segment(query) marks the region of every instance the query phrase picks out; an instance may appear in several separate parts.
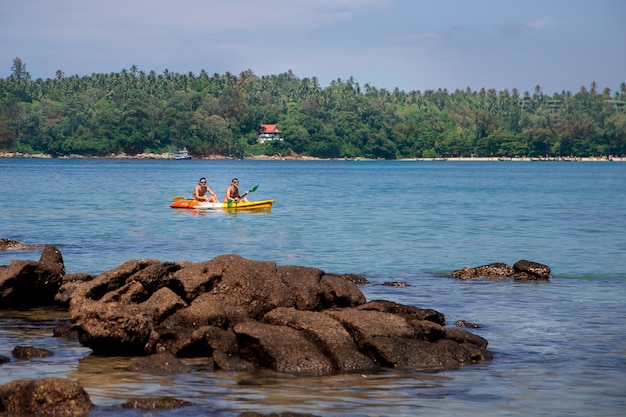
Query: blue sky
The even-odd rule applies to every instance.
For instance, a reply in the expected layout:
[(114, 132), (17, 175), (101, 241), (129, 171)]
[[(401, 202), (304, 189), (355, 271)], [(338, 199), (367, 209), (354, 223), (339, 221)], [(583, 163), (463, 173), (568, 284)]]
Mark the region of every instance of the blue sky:
[(299, 78), (317, 77), (323, 87), (333, 80), (353, 77), (359, 84), (392, 90), (397, 87), (405, 91), (445, 88), (449, 90), (471, 88), (517, 89), (532, 92), (537, 84), (548, 94), (564, 90), (575, 92), (595, 81), (600, 90), (608, 86), (614, 92), (626, 78), (626, 1), (621, 0), (221, 0), (23, 0), (0, 2), (0, 77), (10, 76), (13, 58), (20, 57), (33, 78), (53, 78), (59, 69), (67, 76), (117, 72), (135, 65), (142, 71), (198, 73), (203, 69), (210, 74), (229, 72), (236, 75), (250, 68), (257, 76), (283, 73), (290, 70)]

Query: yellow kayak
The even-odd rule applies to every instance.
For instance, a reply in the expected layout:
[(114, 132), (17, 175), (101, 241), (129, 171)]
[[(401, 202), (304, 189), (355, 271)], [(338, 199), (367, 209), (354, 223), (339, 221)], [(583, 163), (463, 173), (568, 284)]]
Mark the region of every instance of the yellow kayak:
[(202, 202), (183, 198), (175, 201), (170, 204), (170, 208), (187, 209), (220, 209), (237, 210), (270, 209), (275, 200), (267, 200), (244, 202), (238, 202), (240, 203), (233, 202), (229, 205), (228, 203), (216, 203)]

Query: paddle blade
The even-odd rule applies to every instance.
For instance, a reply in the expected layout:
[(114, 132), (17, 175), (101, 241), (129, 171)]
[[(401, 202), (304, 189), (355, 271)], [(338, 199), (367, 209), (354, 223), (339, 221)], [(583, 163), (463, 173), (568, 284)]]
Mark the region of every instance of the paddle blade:
[(172, 196), (172, 201), (175, 201), (187, 199), (183, 196), (174, 196), (173, 198)]
[(227, 207), (230, 208), (231, 208), (231, 207), (234, 202), (234, 200), (228, 200)]
[(249, 190), (249, 192), (253, 192), (257, 190), (255, 189), (257, 189), (259, 185), (255, 185), (252, 189)]

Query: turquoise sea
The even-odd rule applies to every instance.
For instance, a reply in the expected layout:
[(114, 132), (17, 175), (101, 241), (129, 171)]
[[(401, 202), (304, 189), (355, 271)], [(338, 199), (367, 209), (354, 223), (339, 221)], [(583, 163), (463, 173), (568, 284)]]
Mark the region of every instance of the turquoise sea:
[[(107, 415), (136, 416), (147, 414), (117, 407), (128, 399), (151, 396), (174, 396), (194, 403), (182, 411), (188, 416), (235, 416), (244, 411), (309, 413), (320, 416), (573, 416), (623, 416), (626, 409), (626, 204), (626, 164), (617, 162), (287, 161), (0, 159), (0, 236), (33, 244), (52, 243), (61, 250), (68, 273), (85, 272), (97, 274), (132, 259), (153, 258), (165, 261), (204, 261), (226, 252), (285, 265), (314, 266), (329, 272), (363, 274), (371, 283), (360, 287), (368, 299), (384, 299), (441, 311), (451, 327), (460, 318), (482, 326), (470, 331), (486, 338), (495, 356), (490, 363), (437, 373), (388, 371), (372, 375), (342, 375), (319, 378), (208, 372), (200, 361), (189, 362), (193, 373), (163, 377), (131, 373), (123, 369), (134, 358), (100, 358), (76, 343), (51, 336), (61, 314), (42, 310), (0, 310), (0, 354), (9, 357), (15, 345), (32, 345), (56, 351), (50, 358), (0, 364), (0, 385), (16, 379), (61, 376), (81, 382), (96, 406), (90, 417)], [(202, 175), (221, 198), (232, 177), (239, 177), (242, 192), (259, 184), (251, 199), (276, 199), (270, 213), (175, 210), (168, 207), (174, 195), (189, 195)], [(522, 258), (551, 266), (552, 280), (538, 283), (487, 280), (461, 281), (444, 276), (455, 269), (501, 261), (511, 265)], [(38, 259), (41, 252), (0, 251), (0, 265), (8, 265), (12, 259)], [(150, 411), (149, 415), (178, 416), (182, 410)], [(406, 287), (385, 286), (390, 280), (406, 283)]]

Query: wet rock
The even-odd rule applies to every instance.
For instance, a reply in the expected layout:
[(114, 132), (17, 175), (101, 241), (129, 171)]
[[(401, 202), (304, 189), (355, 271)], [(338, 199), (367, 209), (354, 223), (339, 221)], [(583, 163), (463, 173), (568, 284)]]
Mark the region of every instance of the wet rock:
[(0, 238), (0, 250), (21, 250), (25, 251), (34, 250), (40, 250), (46, 246), (42, 244), (27, 244), (23, 242), (10, 239), (6, 238)]
[[(364, 276), (357, 274), (340, 274), (342, 275), (338, 275), (338, 276), (355, 284), (368, 284), (369, 282)], [(335, 274), (331, 274), (329, 275), (333, 275)]]
[(167, 352), (164, 352), (140, 358), (131, 364), (128, 369), (135, 372), (143, 372), (155, 375), (165, 375), (187, 373), (189, 368), (172, 354)]
[(451, 272), (451, 277), (463, 279), (467, 279), (488, 278), (492, 279), (511, 278), (518, 280), (548, 280), (551, 272), (550, 267), (546, 265), (530, 261), (521, 260), (515, 263), (513, 267), (503, 263), (495, 263), (471, 268), (467, 267)]
[(219, 351), (215, 351), (212, 358), (214, 362), (214, 369), (218, 369), (223, 371), (232, 372), (238, 371), (239, 372), (249, 372), (256, 371), (258, 368), (254, 363), (246, 361), (246, 360), (238, 356)]
[(93, 407), (92, 403), (84, 389), (76, 382), (58, 378), (46, 378), (38, 380), (19, 380), (0, 386), (0, 411), (10, 416), (42, 415), (57, 416), (87, 416)]
[(186, 406), (192, 405), (192, 403), (187, 401), (173, 398), (165, 397), (159, 397), (161, 398), (134, 399), (126, 402), (122, 404), (122, 408), (131, 409), (156, 410), (157, 409), (169, 409), (180, 408)]
[[(223, 255), (206, 262), (160, 262), (156, 260), (140, 260), (130, 261), (90, 279), (72, 281), (69, 305), (72, 328), (77, 331), (80, 342), (98, 354), (129, 355), (173, 355), (177, 357), (204, 357), (212, 359), (214, 369), (231, 370), (269, 369), (278, 372), (308, 375), (325, 375), (340, 372), (372, 372), (382, 368), (442, 369), (479, 362), (490, 359), (485, 340), (470, 334), (452, 332), (444, 328), (446, 318), (439, 312), (381, 300), (368, 302), (354, 283), (342, 275), (328, 274), (319, 269), (299, 266), (278, 266), (272, 262), (247, 260), (237, 255)], [(165, 366), (163, 372), (177, 372)]]
[[(300, 332), (309, 340), (313, 340), (321, 352), (327, 352), (332, 365), (332, 369), (340, 369), (344, 371), (356, 371), (373, 370), (379, 367), (372, 360), (358, 350), (353, 339), (343, 325), (322, 312), (300, 311), (293, 308), (280, 307), (264, 315), (263, 322), (271, 324), (290, 327)], [(271, 347), (267, 347), (271, 352)]]
[[(348, 307), (354, 307), (362, 304), (366, 302), (366, 299), (359, 289), (351, 282), (339, 276), (329, 275), (323, 275), (320, 281), (322, 301), (321, 308)], [(317, 309), (316, 305), (311, 308), (307, 309)]]
[(256, 412), (244, 412), (240, 414), (239, 413), (238, 417), (317, 417), (316, 415), (307, 413), (280, 412), (277, 413), (263, 414)]
[(329, 357), (324, 354), (313, 341), (307, 339), (304, 333), (290, 327), (266, 324), (254, 321), (237, 324), (234, 328), (240, 348), (239, 355), (245, 360), (254, 364), (258, 367), (270, 369), (278, 372), (317, 375), (331, 374), (334, 370), (332, 362)]
[(480, 325), (466, 321), (467, 320), (457, 320), (455, 323), (456, 326), (459, 327), (475, 328), (479, 328), (480, 326)]
[(10, 358), (7, 357), (3, 355), (0, 355), (0, 364), (1, 364), (5, 363), (10, 362)]
[(152, 342), (156, 340), (154, 336), (155, 323), (149, 313), (138, 304), (121, 304), (116, 302), (102, 303), (85, 301), (81, 303), (75, 303), (71, 310), (73, 317), (73, 328), (77, 330), (79, 337), (79, 342), (100, 354), (124, 355), (129, 356), (155, 353)]
[(508, 265), (501, 263), (494, 263), (486, 265), (470, 268), (466, 267), (452, 272), (451, 276), (455, 278), (465, 279), (486, 278), (511, 278), (514, 273), (514, 269)]
[(416, 320), (421, 321), (429, 321), (444, 326), (445, 324), (445, 316), (441, 313), (432, 309), (425, 309), (384, 300), (374, 300), (356, 307), (360, 310), (374, 310), (398, 315), (410, 321)]
[(515, 271), (514, 278), (518, 280), (547, 280), (550, 278), (551, 268), (547, 265), (525, 260), (521, 260), (516, 262), (513, 267)]
[(64, 307), (69, 307), (69, 302), (72, 296), (73, 292), (77, 285), (79, 283), (92, 280), (94, 276), (89, 274), (83, 273), (76, 273), (74, 274), (66, 274), (64, 277), (61, 285), (55, 296), (55, 302)]
[(467, 331), (454, 328), (445, 328), (445, 338), (453, 340), (461, 344), (471, 344), (476, 346), (480, 348), (486, 348), (488, 343), (486, 339), (474, 334)]
[(403, 282), (391, 281), (393, 282), (384, 282), (382, 285), (386, 286), (403, 288), (406, 287), (411, 286), (407, 283)]
[(74, 329), (72, 328), (70, 324), (65, 324), (57, 327), (53, 329), (53, 336), (67, 339), (72, 340), (78, 340), (78, 332)]
[(46, 245), (39, 261), (13, 260), (8, 267), (0, 269), (0, 306), (5, 308), (50, 305), (54, 304), (55, 296), (61, 285), (65, 273), (65, 269), (62, 256), (56, 247), (50, 245)]
[(16, 346), (12, 351), (12, 355), (17, 359), (22, 359), (22, 360), (34, 358), (41, 358), (53, 356), (53, 352), (46, 349), (33, 347), (34, 346)]
[[(223, 329), (219, 327), (211, 325), (200, 326), (195, 328), (178, 327), (174, 324), (177, 320), (173, 320), (165, 326), (159, 327), (160, 340), (157, 349), (159, 351), (169, 351), (179, 357), (208, 357), (215, 356), (217, 352), (221, 352), (229, 357), (237, 354), (236, 336), (232, 328)], [(230, 369), (232, 365), (227, 367)], [(169, 327), (171, 325), (175, 327)]]

